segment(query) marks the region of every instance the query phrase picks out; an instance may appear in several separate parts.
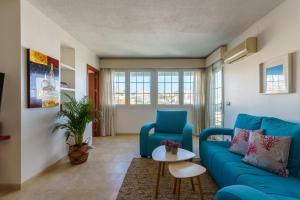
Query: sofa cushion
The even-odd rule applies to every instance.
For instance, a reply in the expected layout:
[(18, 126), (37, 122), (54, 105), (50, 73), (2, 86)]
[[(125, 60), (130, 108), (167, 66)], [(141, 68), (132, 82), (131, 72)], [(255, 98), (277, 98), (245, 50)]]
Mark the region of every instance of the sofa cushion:
[(155, 130), (156, 132), (167, 133), (175, 133), (179, 134), (183, 132), (183, 129), (187, 122), (187, 112), (185, 111), (157, 111), (156, 122), (156, 126)]
[(258, 134), (251, 134), (249, 139), (249, 143), (248, 147), (247, 152), (243, 160), (245, 162), (264, 169), (268, 170), (277, 174), (281, 176), (287, 176), (288, 174), (286, 168), (288, 160), (291, 138), (290, 136), (269, 136)]
[(237, 184), (237, 181), (240, 176), (245, 174), (263, 176), (269, 176), (267, 175), (273, 176), (274, 174), (272, 173), (248, 164), (247, 164), (240, 161), (238, 162), (226, 162), (221, 169), (223, 174), (223, 177), (220, 185), (223, 187), (231, 185)]
[(229, 149), (230, 151), (238, 154), (245, 155), (247, 151), (248, 146), (248, 142), (250, 134), (252, 134), (257, 133), (262, 135), (263, 134), (263, 130), (262, 129), (256, 130), (248, 130), (244, 129), (236, 128), (234, 134), (234, 136), (232, 140), (231, 145)]
[(236, 119), (236, 121), (234, 127), (234, 128), (238, 128), (250, 130), (256, 130), (261, 128), (261, 125), (263, 117), (254, 116), (246, 114), (239, 114)]
[(240, 155), (234, 154), (227, 150), (230, 145), (230, 142), (216, 141), (203, 141), (202, 143), (201, 141), (200, 151), (200, 155), (203, 166), (204, 165), (210, 170), (210, 174), (213, 176), (219, 186), (220, 184), (219, 180), (220, 180), (222, 176), (222, 171), (219, 169), (222, 169), (222, 165), (227, 161), (239, 162), (242, 158)]
[(300, 178), (300, 130), (300, 124), (288, 122), (275, 118), (264, 118), (262, 122), (262, 124), (261, 128), (265, 130), (265, 134), (267, 135), (284, 136), (290, 136), (292, 137), (292, 141), (290, 147), (289, 159), (288, 163), (288, 167), (287, 167), (292, 175), (297, 176)]
[(300, 199), (300, 180), (294, 176), (284, 177), (279, 176), (275, 175), (249, 174), (243, 174), (238, 177), (238, 178), (236, 183), (249, 186), (261, 191), (267, 194), (269, 194), (275, 197), (281, 197), (279, 196)]

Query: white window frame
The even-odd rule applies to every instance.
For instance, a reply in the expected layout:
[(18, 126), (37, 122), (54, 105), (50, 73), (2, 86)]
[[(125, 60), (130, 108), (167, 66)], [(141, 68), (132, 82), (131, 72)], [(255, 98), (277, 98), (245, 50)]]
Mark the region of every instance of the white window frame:
[[(189, 107), (193, 105), (191, 104), (184, 104), (184, 73), (185, 71), (190, 72), (196, 71), (197, 69), (166, 69), (160, 68), (158, 69), (115, 69), (115, 72), (125, 72), (125, 104), (116, 104), (117, 107), (128, 106), (140, 107), (141, 106), (145, 107), (149, 106), (158, 107)], [(158, 72), (178, 72), (179, 78), (179, 103), (177, 104), (158, 104)], [(150, 104), (130, 104), (130, 72), (149, 72), (151, 73), (150, 82)]]
[(127, 104), (127, 96), (126, 98), (127, 94), (126, 96), (127, 90), (127, 84), (128, 80), (127, 82), (126, 71), (124, 70), (117, 70), (119, 71), (115, 71), (113, 74), (113, 76), (115, 76), (115, 72), (125, 72), (125, 104), (120, 104), (116, 103), (115, 94), (115, 90), (114, 92), (115, 88), (115, 77), (113, 77), (113, 78), (112, 82), (113, 80), (113, 86), (114, 88), (113, 93), (114, 91), (113, 98), (114, 100), (116, 105), (121, 106), (123, 106)]
[[(152, 103), (152, 85), (153, 87), (152, 80), (152, 71), (150, 70), (128, 70), (128, 91), (127, 89), (125, 93), (128, 93), (128, 104), (131, 105), (143, 105), (141, 106), (151, 105)], [(132, 94), (131, 91), (131, 85), (129, 84), (133, 83), (131, 81), (130, 73), (137, 73), (139, 72), (143, 72), (143, 73), (147, 72), (150, 73), (150, 83), (149, 81), (150, 89), (149, 93), (150, 97), (150, 103), (148, 104), (136, 104), (138, 103), (134, 104), (131, 104), (130, 100), (130, 95)], [(142, 83), (144, 88), (144, 83), (148, 83), (149, 82), (144, 82), (144, 79)], [(142, 95), (146, 94), (148, 93), (144, 93), (144, 89), (143, 87), (143, 91)], [(136, 92), (135, 94), (137, 95), (138, 93)], [(139, 82), (135, 82), (136, 84)]]

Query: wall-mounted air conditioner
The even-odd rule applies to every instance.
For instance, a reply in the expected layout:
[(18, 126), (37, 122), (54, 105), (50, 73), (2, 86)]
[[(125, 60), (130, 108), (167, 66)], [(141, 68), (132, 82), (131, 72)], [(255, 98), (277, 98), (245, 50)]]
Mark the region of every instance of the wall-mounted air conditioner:
[(256, 52), (257, 52), (257, 38), (255, 37), (250, 37), (235, 47), (231, 49), (230, 49), (226, 52), (225, 53), (224, 57), (224, 61), (227, 65), (228, 64), (232, 63), (242, 58), (250, 55)]

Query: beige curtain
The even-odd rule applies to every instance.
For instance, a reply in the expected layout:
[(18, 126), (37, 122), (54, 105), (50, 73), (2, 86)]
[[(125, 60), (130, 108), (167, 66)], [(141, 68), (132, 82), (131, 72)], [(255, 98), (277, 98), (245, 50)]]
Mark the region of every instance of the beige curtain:
[(102, 111), (101, 128), (101, 136), (114, 136), (115, 134), (115, 106), (113, 96), (113, 70), (111, 69), (102, 69), (100, 73), (100, 110)]
[(199, 135), (200, 131), (205, 127), (205, 104), (206, 98), (205, 100), (206, 93), (205, 88), (206, 76), (204, 68), (199, 70), (195, 71), (194, 78), (193, 90), (194, 94), (193, 99), (193, 122), (194, 130), (196, 135)]

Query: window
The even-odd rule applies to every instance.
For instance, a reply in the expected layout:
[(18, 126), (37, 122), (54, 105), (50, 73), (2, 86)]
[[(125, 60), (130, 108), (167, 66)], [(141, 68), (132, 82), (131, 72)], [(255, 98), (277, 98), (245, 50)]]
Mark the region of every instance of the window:
[(223, 101), (222, 82), (222, 68), (220, 67), (216, 67), (218, 68), (213, 69), (213, 109), (214, 113), (213, 114), (213, 118), (214, 122), (213, 123), (215, 127), (222, 127), (223, 123)]
[(126, 80), (125, 72), (115, 72), (114, 75), (114, 85), (113, 83), (114, 91), (114, 100), (116, 104), (124, 105), (126, 103), (125, 92), (126, 84), (125, 80)]
[(128, 69), (126, 70), (114, 71), (113, 83), (114, 91), (114, 100), (115, 104), (120, 105), (166, 105), (193, 105), (193, 96), (195, 71), (191, 70), (185, 70), (177, 69), (161, 71), (163, 70), (156, 71), (155, 69), (151, 70), (147, 69), (143, 70), (133, 70)]
[(130, 72), (130, 104), (151, 104), (151, 85), (150, 87), (151, 81), (151, 73), (149, 72)]
[(194, 72), (192, 71), (186, 71), (184, 72), (183, 83), (183, 88), (184, 86), (183, 93), (183, 103), (186, 104), (193, 104), (193, 98), (194, 82)]
[(158, 104), (169, 105), (175, 104), (179, 104), (179, 72), (158, 72), (158, 82), (157, 80), (158, 86)]

